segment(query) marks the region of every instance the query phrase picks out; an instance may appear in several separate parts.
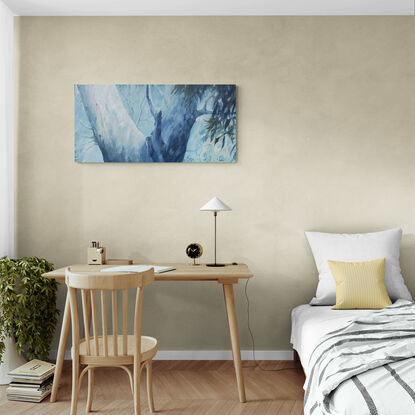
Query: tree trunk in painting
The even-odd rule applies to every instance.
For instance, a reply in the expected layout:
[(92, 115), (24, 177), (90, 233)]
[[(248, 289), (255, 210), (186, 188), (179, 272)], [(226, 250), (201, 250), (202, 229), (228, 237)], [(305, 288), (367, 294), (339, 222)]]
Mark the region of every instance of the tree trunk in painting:
[(150, 153), (155, 161), (182, 162), (185, 154), (187, 145), (191, 130), (196, 120), (200, 114), (197, 110), (197, 100), (188, 101), (182, 93), (177, 94), (173, 93), (173, 86), (169, 86), (170, 92), (168, 101), (158, 111), (154, 109), (150, 95), (150, 87), (148, 84), (146, 94), (149, 107), (152, 114), (155, 120), (155, 127), (147, 141), (149, 147)]
[(100, 85), (97, 87), (94, 85), (77, 85), (86, 112), (94, 134), (95, 139), (102, 153), (105, 162), (126, 162), (153, 161), (149, 154), (144, 135), (140, 132), (130, 117), (123, 104), (115, 85)]
[(154, 130), (147, 138), (139, 130), (131, 118), (123, 103), (118, 91), (115, 85), (77, 85), (78, 89), (96, 141), (101, 151), (105, 162), (182, 162), (184, 157), (191, 130), (196, 120), (200, 114), (197, 109), (197, 100), (188, 101), (182, 92), (177, 94), (171, 93), (168, 100), (159, 108), (154, 108), (151, 98), (150, 87), (147, 85), (147, 102), (154, 120)]

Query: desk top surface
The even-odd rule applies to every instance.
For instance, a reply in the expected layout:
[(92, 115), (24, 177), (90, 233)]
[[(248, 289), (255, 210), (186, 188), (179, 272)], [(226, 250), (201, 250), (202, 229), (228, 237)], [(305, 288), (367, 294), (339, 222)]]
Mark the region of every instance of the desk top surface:
[[(197, 265), (193, 265), (189, 263), (169, 263), (167, 264), (156, 264), (159, 265), (173, 266), (175, 270), (159, 274), (155, 274), (155, 281), (218, 281), (223, 283), (228, 282), (237, 282), (238, 279), (244, 279), (251, 278), (253, 275), (246, 264), (240, 264), (234, 265), (228, 264), (223, 267), (209, 267), (205, 264)], [(79, 264), (70, 266), (73, 271), (84, 272), (98, 271), (104, 268), (114, 267), (116, 265), (96, 265)], [(64, 282), (65, 272), (65, 268), (60, 268), (50, 272), (41, 275), (46, 278), (55, 278)]]

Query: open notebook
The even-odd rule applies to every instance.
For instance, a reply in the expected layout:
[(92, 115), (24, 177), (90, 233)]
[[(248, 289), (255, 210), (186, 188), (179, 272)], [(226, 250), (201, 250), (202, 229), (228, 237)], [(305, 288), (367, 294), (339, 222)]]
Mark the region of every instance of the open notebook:
[(120, 266), (110, 267), (102, 269), (101, 268), (101, 272), (109, 272), (113, 273), (113, 272), (136, 273), (146, 271), (150, 269), (150, 268), (154, 268), (154, 272), (155, 274), (159, 274), (170, 271), (175, 270), (175, 268), (173, 267), (167, 266), (145, 265), (124, 265)]

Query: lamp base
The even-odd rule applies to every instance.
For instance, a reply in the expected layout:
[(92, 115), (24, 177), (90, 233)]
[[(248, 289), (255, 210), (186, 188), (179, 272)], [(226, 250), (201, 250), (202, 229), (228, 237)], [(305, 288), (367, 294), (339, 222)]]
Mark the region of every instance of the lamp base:
[(223, 267), (226, 265), (224, 264), (219, 264), (213, 263), (215, 264), (206, 264), (206, 266), (211, 267)]

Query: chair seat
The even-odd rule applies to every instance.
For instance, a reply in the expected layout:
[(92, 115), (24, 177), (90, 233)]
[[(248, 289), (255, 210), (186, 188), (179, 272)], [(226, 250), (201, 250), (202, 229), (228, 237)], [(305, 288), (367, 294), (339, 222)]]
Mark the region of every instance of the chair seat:
[[(81, 364), (100, 365), (125, 365), (134, 364), (135, 335), (127, 335), (127, 354), (123, 356), (123, 335), (117, 335), (118, 355), (114, 355), (114, 340), (112, 335), (107, 336), (108, 344), (108, 356), (104, 357), (103, 339), (102, 335), (98, 337), (98, 342), (99, 356), (96, 356), (95, 343), (94, 337), (90, 338), (90, 354), (87, 353), (87, 343), (85, 339), (81, 339), (79, 347), (80, 361)], [(147, 336), (141, 336), (141, 361), (145, 361), (153, 358), (157, 351), (157, 341), (155, 338)]]

